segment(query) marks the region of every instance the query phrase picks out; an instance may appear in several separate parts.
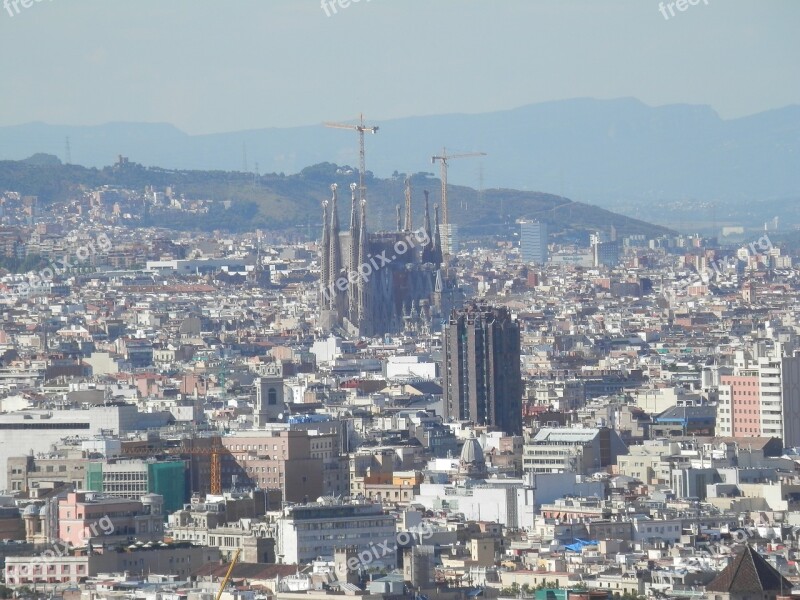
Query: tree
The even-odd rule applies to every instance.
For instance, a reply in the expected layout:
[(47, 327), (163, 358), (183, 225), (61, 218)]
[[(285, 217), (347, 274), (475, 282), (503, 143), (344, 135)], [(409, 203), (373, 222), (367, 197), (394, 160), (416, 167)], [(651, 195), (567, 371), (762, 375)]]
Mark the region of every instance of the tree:
[(519, 585), (515, 582), (509, 587), (500, 589), (500, 595), (503, 596), (518, 597), (521, 589)]

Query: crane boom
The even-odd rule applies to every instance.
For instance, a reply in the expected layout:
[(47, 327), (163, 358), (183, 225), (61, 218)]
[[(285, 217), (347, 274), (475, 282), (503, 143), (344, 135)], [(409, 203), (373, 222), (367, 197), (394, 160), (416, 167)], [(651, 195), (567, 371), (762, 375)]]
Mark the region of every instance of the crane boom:
[(441, 194), (442, 212), (442, 225), (449, 225), (449, 219), (447, 197), (447, 186), (448, 160), (481, 156), (486, 156), (485, 152), (474, 152), (454, 154), (447, 155), (446, 148), (443, 148), (442, 154), (432, 156), (431, 163), (434, 164), (438, 161), (441, 166), (441, 180), (442, 190)]
[(328, 128), (345, 129), (356, 131), (359, 135), (359, 200), (364, 202), (366, 194), (366, 190), (364, 182), (365, 170), (365, 150), (364, 133), (367, 132), (374, 134), (379, 130), (379, 126), (369, 126), (364, 124), (363, 113), (360, 116), (360, 123), (355, 125), (340, 123), (327, 122), (323, 124)]
[(238, 559), (242, 548), (237, 548), (224, 578), (220, 585), (219, 589), (216, 596), (215, 600), (220, 600), (222, 594), (230, 579), (233, 569)]

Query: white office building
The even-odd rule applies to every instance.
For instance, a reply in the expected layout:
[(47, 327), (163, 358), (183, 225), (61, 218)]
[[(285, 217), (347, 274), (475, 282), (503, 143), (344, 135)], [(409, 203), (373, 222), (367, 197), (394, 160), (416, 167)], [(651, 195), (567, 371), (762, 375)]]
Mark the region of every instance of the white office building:
[[(378, 557), (373, 551), (371, 564), (385, 566), (392, 568), (396, 566), (395, 538), (396, 534), (396, 517), (385, 514), (381, 505), (370, 502), (356, 502), (348, 503), (329, 498), (320, 498), (316, 503), (288, 506), (283, 509), (283, 514), (276, 520), (277, 544), (277, 561), (286, 564), (300, 564), (319, 559), (333, 560), (335, 548), (355, 546), (360, 552), (378, 548)], [(386, 553), (381, 543), (387, 544), (392, 550)]]
[(460, 246), (460, 242), (457, 225), (451, 223), (447, 224), (441, 224), (439, 228), (443, 255), (448, 256), (453, 256), (458, 253)]
[(542, 265), (547, 263), (548, 257), (548, 232), (546, 223), (535, 221), (520, 221), (520, 248), (522, 260), (527, 263)]

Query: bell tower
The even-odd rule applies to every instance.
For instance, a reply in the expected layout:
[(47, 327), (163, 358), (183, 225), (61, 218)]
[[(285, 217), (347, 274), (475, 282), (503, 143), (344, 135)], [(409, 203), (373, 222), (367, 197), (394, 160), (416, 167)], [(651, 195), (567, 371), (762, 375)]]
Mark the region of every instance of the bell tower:
[(284, 400), (284, 386), (281, 365), (273, 364), (267, 367), (263, 376), (255, 379), (254, 384), (256, 392), (256, 397), (254, 415), (254, 428), (264, 428), (266, 423), (279, 421), (279, 415), (286, 413), (286, 406)]

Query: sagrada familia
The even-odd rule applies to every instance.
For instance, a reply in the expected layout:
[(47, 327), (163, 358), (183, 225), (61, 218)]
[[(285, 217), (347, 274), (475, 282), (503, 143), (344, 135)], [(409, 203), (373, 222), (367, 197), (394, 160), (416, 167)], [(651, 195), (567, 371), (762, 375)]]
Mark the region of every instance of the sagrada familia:
[(356, 184), (351, 185), (351, 209), (349, 231), (340, 231), (337, 201), (337, 185), (332, 184), (332, 200), (323, 202), (323, 228), (320, 249), (321, 271), (318, 325), (325, 331), (337, 331), (351, 337), (371, 337), (404, 332), (424, 335), (435, 329), (464, 298), (445, 266), (439, 231), (438, 206), (432, 230), (427, 191), (425, 195), (425, 210), (423, 226), (412, 232), (410, 194), (407, 187), (406, 219), (401, 227), (399, 206), (397, 210), (397, 231), (367, 232), (366, 221), (367, 200), (357, 200)]

